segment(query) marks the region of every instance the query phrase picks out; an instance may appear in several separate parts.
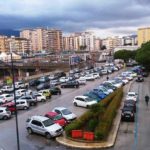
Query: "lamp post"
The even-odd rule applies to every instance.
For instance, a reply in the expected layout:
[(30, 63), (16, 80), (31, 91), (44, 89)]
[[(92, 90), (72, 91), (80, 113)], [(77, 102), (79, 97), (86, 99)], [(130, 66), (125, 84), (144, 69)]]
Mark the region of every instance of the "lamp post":
[(20, 150), (19, 133), (18, 122), (18, 114), (16, 104), (16, 99), (15, 86), (15, 82), (14, 69), (13, 58), (12, 54), (12, 50), (11, 43), (10, 44), (10, 51), (11, 65), (12, 78), (13, 84), (13, 90), (14, 88), (13, 92), (14, 96), (15, 110), (15, 115), (16, 129), (17, 144), (17, 150)]
[(108, 71), (107, 69), (107, 75), (106, 79), (109, 80)]

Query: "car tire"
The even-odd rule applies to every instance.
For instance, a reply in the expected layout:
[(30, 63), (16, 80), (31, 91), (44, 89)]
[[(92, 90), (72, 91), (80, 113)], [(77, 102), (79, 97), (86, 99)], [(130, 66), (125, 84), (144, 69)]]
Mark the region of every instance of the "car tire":
[(31, 128), (27, 128), (28, 134), (32, 134), (33, 132)]
[(24, 106), (23, 109), (26, 110), (29, 108), (26, 106)]
[(49, 139), (51, 138), (51, 134), (49, 133), (45, 133), (46, 138)]
[(89, 105), (87, 105), (86, 108), (89, 108)]
[(4, 116), (3, 119), (4, 120), (8, 120), (8, 116)]
[(76, 102), (75, 101), (74, 106), (78, 106)]
[(45, 99), (41, 99), (41, 102), (46, 102), (46, 100)]

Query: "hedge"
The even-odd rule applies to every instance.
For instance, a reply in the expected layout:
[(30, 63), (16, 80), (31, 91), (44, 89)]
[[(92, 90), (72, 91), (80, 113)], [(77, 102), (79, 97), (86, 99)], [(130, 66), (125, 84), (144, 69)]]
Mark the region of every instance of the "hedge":
[[(101, 119), (105, 112), (108, 105), (110, 104), (113, 99), (117, 94), (119, 90), (117, 90), (111, 94), (104, 99), (98, 103), (92, 106), (91, 106), (90, 110), (89, 110), (86, 112), (80, 117), (68, 125), (66, 126), (65, 131), (67, 136), (71, 136), (71, 131), (74, 130), (82, 129), (87, 125), (85, 124), (90, 124), (90, 129), (93, 130), (94, 128), (93, 124), (97, 125), (98, 124), (99, 126), (99, 120)], [(94, 119), (98, 120), (98, 123), (92, 123), (92, 124), (91, 126), (91, 122), (93, 122), (93, 119), (96, 120)]]
[(112, 101), (111, 101), (104, 114), (100, 121), (95, 130), (95, 138), (98, 140), (102, 140), (106, 139), (112, 126), (113, 120), (115, 118), (118, 108), (120, 105), (122, 100), (123, 94), (123, 88), (120, 88), (117, 95), (115, 95), (115, 96)]

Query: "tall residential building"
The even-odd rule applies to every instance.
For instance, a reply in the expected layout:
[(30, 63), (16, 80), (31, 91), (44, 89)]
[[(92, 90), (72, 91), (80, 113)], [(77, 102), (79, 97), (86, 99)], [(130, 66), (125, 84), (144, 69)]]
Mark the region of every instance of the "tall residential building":
[(57, 51), (61, 51), (63, 47), (62, 42), (62, 31), (61, 30), (53, 29), (48, 29), (46, 32), (46, 37), (44, 38), (47, 38), (47, 46), (49, 47), (46, 47), (50, 50), (53, 50), (57, 52)]
[(16, 37), (12, 37), (8, 39), (9, 44), (9, 48), (10, 50), (8, 51), (14, 52), (19, 54), (20, 52), (20, 54), (23, 53), (23, 54), (26, 53), (30, 53), (31, 51), (31, 44), (30, 40), (24, 38)]
[(76, 50), (74, 51), (81, 50), (91, 51), (95, 50), (95, 36), (90, 32), (84, 32), (80, 33), (75, 33), (69, 36), (65, 37), (63, 37), (63, 49), (66, 50)]
[(62, 50), (62, 32), (61, 30), (53, 29), (37, 28), (35, 29), (30, 29), (28, 30), (26, 29), (22, 31), (21, 30), (20, 37), (29, 39), (31, 42), (31, 46), (33, 51), (50, 50), (58, 51)]
[(101, 48), (101, 39), (97, 39), (99, 38), (95, 39), (95, 51), (99, 51)]
[(139, 28), (138, 31), (138, 46), (140, 46), (144, 43), (150, 41), (150, 27), (146, 27), (148, 28)]
[(0, 52), (7, 52), (9, 50), (9, 46), (8, 37), (6, 36), (0, 36)]

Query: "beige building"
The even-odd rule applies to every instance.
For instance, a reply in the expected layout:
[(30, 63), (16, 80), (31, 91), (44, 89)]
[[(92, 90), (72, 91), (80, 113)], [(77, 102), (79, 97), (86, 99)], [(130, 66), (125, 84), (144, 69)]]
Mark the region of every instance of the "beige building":
[(8, 39), (9, 43), (9, 46), (10, 52), (14, 52), (19, 54), (19, 53), (21, 54), (24, 53), (22, 54), (26, 53), (30, 53), (31, 49), (31, 44), (30, 40), (23, 38), (16, 37), (12, 37)]
[(20, 37), (29, 39), (31, 42), (31, 49), (34, 51), (48, 50), (61, 51), (62, 49), (62, 32), (61, 30), (53, 29), (37, 28), (35, 29), (26, 29), (22, 31), (21, 30)]
[(6, 36), (0, 36), (0, 52), (7, 52), (9, 50), (9, 46), (8, 37)]
[(144, 43), (150, 41), (150, 27), (146, 27), (148, 28), (139, 28), (138, 31), (138, 46), (140, 46)]

